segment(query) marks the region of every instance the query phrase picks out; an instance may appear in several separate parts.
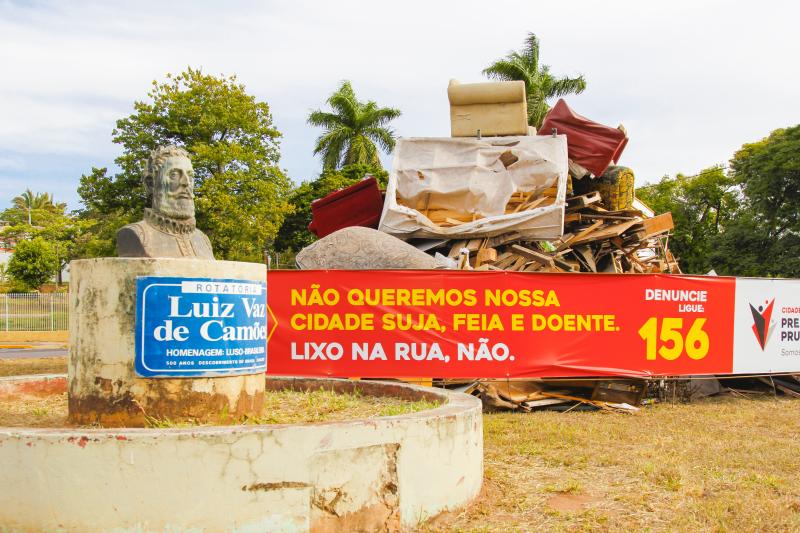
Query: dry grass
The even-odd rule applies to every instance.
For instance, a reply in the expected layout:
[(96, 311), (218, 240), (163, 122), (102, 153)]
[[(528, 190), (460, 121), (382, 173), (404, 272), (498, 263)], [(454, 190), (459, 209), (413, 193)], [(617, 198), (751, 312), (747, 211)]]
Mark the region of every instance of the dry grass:
[(0, 400), (0, 427), (67, 427), (67, 395), (65, 391), (64, 393), (43, 396), (27, 395), (12, 399), (4, 395)]
[[(149, 418), (149, 427), (189, 427), (203, 425), (274, 424), (327, 422), (361, 418), (371, 418), (409, 413), (434, 408), (437, 404), (426, 401), (409, 401), (398, 398), (369, 396), (359, 393), (339, 393), (322, 390), (304, 391), (265, 391), (265, 403), (261, 416), (237, 419), (224, 412), (211, 419), (201, 421), (193, 419), (176, 420)], [(43, 396), (33, 395), (23, 395), (12, 398), (4, 397), (0, 400), (0, 427), (67, 427), (67, 393)]]
[(600, 531), (800, 531), (800, 480), (797, 475), (800, 457), (800, 401), (767, 397), (755, 400), (721, 397), (686, 405), (657, 405), (633, 416), (582, 412), (565, 413), (491, 414), (485, 416), (485, 481), (483, 494), (467, 510), (442, 516), (421, 528), (425, 531), (459, 532)]
[(30, 358), (8, 359), (0, 359), (0, 377), (9, 376), (35, 374), (67, 373), (67, 357), (50, 357), (48, 358)]

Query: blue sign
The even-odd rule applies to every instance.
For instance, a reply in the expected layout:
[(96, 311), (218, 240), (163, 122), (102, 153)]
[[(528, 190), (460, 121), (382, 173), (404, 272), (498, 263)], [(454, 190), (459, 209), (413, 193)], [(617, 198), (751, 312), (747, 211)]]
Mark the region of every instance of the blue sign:
[(138, 277), (137, 282), (136, 319), (136, 348), (135, 369), (137, 374), (144, 377), (198, 377), (257, 373), (266, 371), (267, 320), (266, 297), (266, 283), (231, 279), (186, 278), (178, 277)]

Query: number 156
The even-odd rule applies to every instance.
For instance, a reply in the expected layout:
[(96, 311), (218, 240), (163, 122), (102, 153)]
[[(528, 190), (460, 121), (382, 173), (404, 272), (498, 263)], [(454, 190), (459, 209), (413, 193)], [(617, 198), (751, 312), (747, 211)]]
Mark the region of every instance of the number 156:
[(646, 341), (646, 359), (651, 360), (656, 360), (658, 355), (667, 360), (676, 360), (684, 351), (691, 359), (698, 360), (703, 358), (708, 354), (710, 342), (708, 334), (702, 329), (707, 318), (695, 318), (687, 333), (683, 334), (683, 318), (663, 318), (660, 323), (657, 317), (650, 317), (638, 331), (641, 338)]

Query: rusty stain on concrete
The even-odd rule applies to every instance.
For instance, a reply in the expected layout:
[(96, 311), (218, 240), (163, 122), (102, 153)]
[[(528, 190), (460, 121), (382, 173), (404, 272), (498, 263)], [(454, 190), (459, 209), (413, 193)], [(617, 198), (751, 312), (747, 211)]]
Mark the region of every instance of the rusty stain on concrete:
[(74, 261), (71, 265), (70, 303), (72, 308), (70, 315), (69, 402), (69, 420), (75, 424), (101, 424), (107, 427), (144, 427), (148, 419), (203, 418), (225, 411), (234, 417), (259, 414), (263, 406), (263, 373), (183, 379), (164, 378), (144, 379), (135, 374), (135, 301), (137, 276), (150, 275), (177, 275), (219, 277), (261, 281), (265, 275), (265, 266), (260, 264), (216, 261), (188, 261), (175, 259), (99, 258)]

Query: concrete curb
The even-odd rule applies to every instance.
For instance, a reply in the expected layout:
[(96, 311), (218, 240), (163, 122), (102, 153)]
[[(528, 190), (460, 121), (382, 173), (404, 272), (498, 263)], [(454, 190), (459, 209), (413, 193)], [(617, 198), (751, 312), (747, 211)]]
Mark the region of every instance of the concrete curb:
[[(102, 429), (80, 428), (46, 429), (0, 428), (0, 463), (12, 467), (0, 469), (0, 485), (15, 488), (0, 495), (0, 521), (12, 531), (34, 529), (72, 531), (156, 531), (175, 530), (212, 531), (344, 531), (357, 529), (398, 531), (412, 528), (433, 515), (465, 505), (480, 492), (483, 469), (482, 405), (477, 398), (463, 394), (394, 382), (291, 378), (268, 378), (268, 387), (316, 388), (320, 386), (341, 390), (356, 387), (367, 394), (394, 395), (410, 399), (441, 399), (446, 403), (436, 408), (406, 415), (313, 424), (150, 429)], [(17, 376), (6, 383), (26, 383), (26, 378)]]

